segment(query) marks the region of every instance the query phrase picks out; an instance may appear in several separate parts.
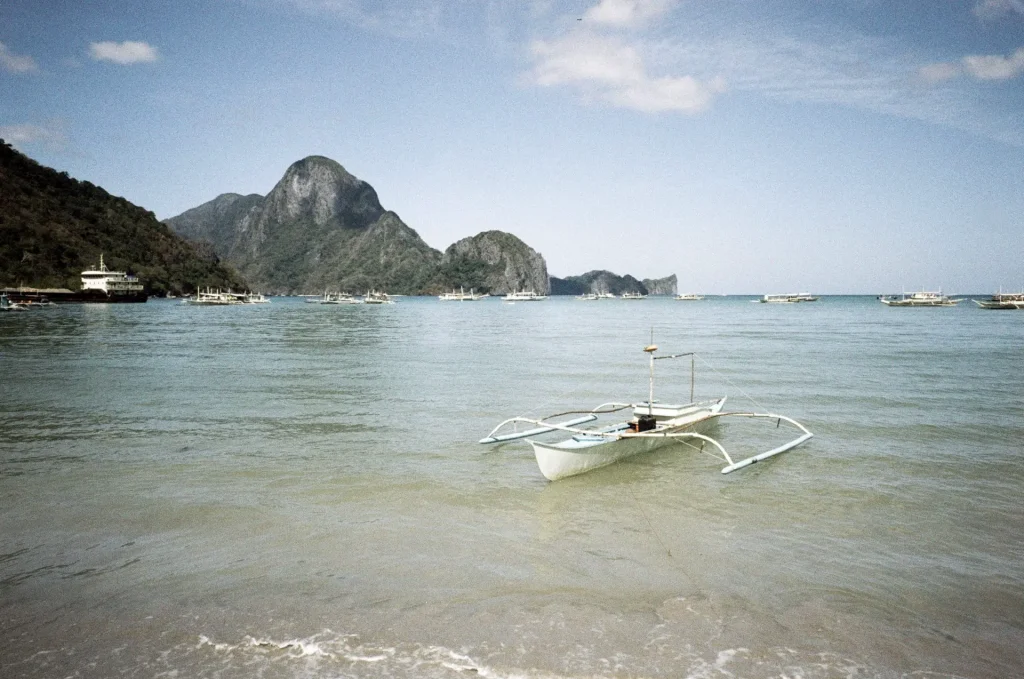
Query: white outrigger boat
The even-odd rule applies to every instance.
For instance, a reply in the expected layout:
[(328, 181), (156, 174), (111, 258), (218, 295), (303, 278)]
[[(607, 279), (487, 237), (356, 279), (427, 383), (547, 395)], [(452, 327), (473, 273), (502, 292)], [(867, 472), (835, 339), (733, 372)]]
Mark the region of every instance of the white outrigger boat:
[(439, 297), (439, 301), (477, 301), (489, 297), (489, 293), (475, 293), (475, 289), (471, 289), (467, 294), (461, 286), (458, 292), (453, 289), (451, 293), (442, 293)]
[(773, 294), (765, 294), (759, 301), (763, 303), (797, 303), (818, 301), (819, 297), (810, 294), (805, 292), (799, 293)]
[(537, 294), (534, 290), (515, 290), (506, 294), (501, 300), (509, 302), (522, 301), (543, 301), (547, 299), (546, 295)]
[(941, 290), (936, 292), (930, 291), (922, 291), (913, 293), (909, 295), (905, 292), (900, 297), (892, 296), (880, 296), (878, 300), (887, 306), (894, 307), (952, 307), (957, 305), (962, 299), (954, 299), (943, 294)]
[[(650, 356), (650, 392), (647, 402), (631, 403), (609, 402), (586, 411), (568, 411), (541, 418), (515, 417), (503, 421), (478, 443), (493, 444), (526, 438), (532, 447), (541, 472), (547, 479), (554, 481), (603, 467), (622, 459), (678, 442), (699, 446), (702, 452), (710, 443), (711, 452), (728, 463), (720, 472), (726, 474), (790, 450), (813, 437), (812, 433), (793, 419), (773, 413), (727, 412), (723, 410), (727, 396), (697, 402), (693, 400), (694, 378), (694, 352), (655, 357), (658, 346), (652, 345), (643, 348)], [(705, 433), (723, 417), (759, 418), (776, 421), (776, 426), (784, 422), (801, 432), (797, 438), (765, 452), (735, 461), (720, 443)], [(661, 404), (653, 399), (654, 361), (691, 356), (691, 402), (684, 405)], [(624, 411), (630, 411), (631, 419), (608, 426), (581, 428), (585, 424), (598, 420), (599, 416)], [(551, 432), (561, 432), (570, 436), (558, 442), (546, 443), (533, 438)], [(525, 431), (506, 431), (521, 425), (532, 425)], [(553, 421), (569, 415), (577, 416), (567, 420)]]
[(245, 292), (222, 291), (218, 289), (207, 288), (206, 290), (197, 289), (195, 296), (183, 298), (182, 304), (204, 306), (217, 306), (270, 303), (268, 299), (261, 293)]
[(1013, 310), (1020, 310), (1024, 309), (1024, 292), (1020, 293), (1003, 293), (1001, 292), (993, 294), (989, 300), (973, 300), (979, 307), (984, 309)]
[(393, 299), (387, 293), (371, 290), (366, 293), (363, 300), (365, 304), (375, 305), (386, 304), (394, 304)]

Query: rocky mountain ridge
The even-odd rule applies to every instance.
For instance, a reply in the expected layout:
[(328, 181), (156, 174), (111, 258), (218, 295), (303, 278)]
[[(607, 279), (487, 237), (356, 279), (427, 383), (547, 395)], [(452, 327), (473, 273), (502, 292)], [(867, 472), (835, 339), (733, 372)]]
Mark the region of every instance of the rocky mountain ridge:
[(605, 270), (594, 270), (578, 276), (570, 276), (563, 279), (551, 277), (551, 295), (573, 295), (610, 293), (618, 296), (626, 292), (655, 295), (676, 295), (677, 279), (675, 274), (659, 279), (645, 279), (641, 281), (630, 275), (621, 276)]

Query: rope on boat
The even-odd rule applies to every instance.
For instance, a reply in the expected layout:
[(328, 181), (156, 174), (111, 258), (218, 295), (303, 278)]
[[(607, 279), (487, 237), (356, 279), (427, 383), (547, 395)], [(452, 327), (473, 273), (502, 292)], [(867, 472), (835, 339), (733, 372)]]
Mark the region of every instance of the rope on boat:
[[(602, 406), (593, 409), (575, 410), (571, 410), (558, 413), (540, 418), (531, 418), (526, 415), (521, 415), (509, 419), (514, 420), (522, 418), (544, 424), (555, 418), (574, 414), (587, 415), (591, 414), (598, 415), (615, 413), (628, 408), (632, 408), (633, 404), (622, 404), (617, 407), (609, 409), (597, 409)], [(513, 432), (518, 432), (519, 420), (513, 423)]]
[(633, 491), (632, 483), (626, 483), (627, 487), (637, 507), (647, 523), (652, 534), (653, 534), (660, 545), (666, 552), (669, 557), (672, 558), (671, 550), (669, 550), (654, 527), (643, 507), (635, 495)]
[[(564, 415), (573, 414), (587, 414), (594, 413), (599, 415), (608, 413), (617, 412), (618, 409), (606, 411), (584, 410), (572, 410), (543, 417), (539, 416), (534, 416), (533, 413), (538, 413), (542, 412), (550, 405), (556, 403), (565, 403), (568, 396), (579, 390), (579, 387), (571, 387), (556, 395), (544, 402), (535, 406), (529, 410), (510, 419), (523, 418), (531, 420), (539, 420), (544, 421)], [(519, 422), (513, 422), (513, 432), (517, 432), (518, 428)]]
[(675, 443), (689, 447), (716, 460), (720, 460), (725, 459), (720, 456), (705, 450), (705, 443), (707, 442), (702, 441), (699, 447), (690, 441), (681, 438), (675, 439)]
[(595, 408), (590, 410), (572, 410), (554, 414), (543, 418), (544, 421), (570, 414), (598, 414), (596, 415), (614, 413), (625, 409), (633, 407), (631, 404), (624, 404), (614, 408), (599, 410)]
[(741, 394), (761, 410), (768, 411), (769, 409), (748, 394), (740, 387), (725, 375), (719, 371), (712, 365), (700, 354), (695, 353), (694, 355), (701, 360), (702, 364), (718, 375)]

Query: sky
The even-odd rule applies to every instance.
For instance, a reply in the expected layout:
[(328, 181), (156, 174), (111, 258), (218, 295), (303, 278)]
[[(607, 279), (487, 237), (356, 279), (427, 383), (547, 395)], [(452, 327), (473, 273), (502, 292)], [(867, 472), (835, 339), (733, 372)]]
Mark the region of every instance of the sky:
[(267, 194), (291, 164), (309, 155), (328, 156), (374, 187), (383, 203), (437, 250), (491, 228), (513, 233), (545, 257), (550, 275), (565, 277), (600, 268), (645, 279), (677, 274), (680, 293), (749, 294), (796, 292), (867, 294), (933, 289), (955, 294), (1024, 289), (1024, 0), (521, 0), (251, 0), (109, 1), (0, 0), (0, 137), (30, 157), (169, 218), (227, 192)]

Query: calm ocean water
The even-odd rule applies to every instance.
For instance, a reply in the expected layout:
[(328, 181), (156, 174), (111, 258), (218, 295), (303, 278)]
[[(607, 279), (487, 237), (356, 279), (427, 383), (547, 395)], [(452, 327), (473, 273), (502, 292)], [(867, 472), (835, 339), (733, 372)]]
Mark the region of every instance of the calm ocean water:
[[(549, 300), (543, 303), (440, 303), (435, 299), (402, 298), (392, 306), (319, 306), (288, 299), (242, 308), (194, 308), (163, 300), (141, 305), (79, 305), (0, 317), (0, 677), (19, 677), (702, 677), (1015, 677), (1024, 672), (1024, 313), (979, 310), (968, 302), (951, 309), (891, 309), (868, 297), (827, 297), (811, 305), (765, 305), (730, 296), (697, 302)], [(720, 475), (721, 461), (677, 445), (572, 479), (547, 483), (523, 441), (491, 448), (475, 444), (502, 418), (645, 397), (651, 330), (664, 352), (697, 351), (697, 398), (728, 394), (730, 409), (767, 409), (799, 419), (817, 436), (799, 449), (731, 475)], [(773, 427), (728, 421), (718, 431), (726, 447), (748, 455), (776, 444)], [(668, 401), (689, 398), (689, 362), (665, 361), (658, 364), (656, 396)]]

